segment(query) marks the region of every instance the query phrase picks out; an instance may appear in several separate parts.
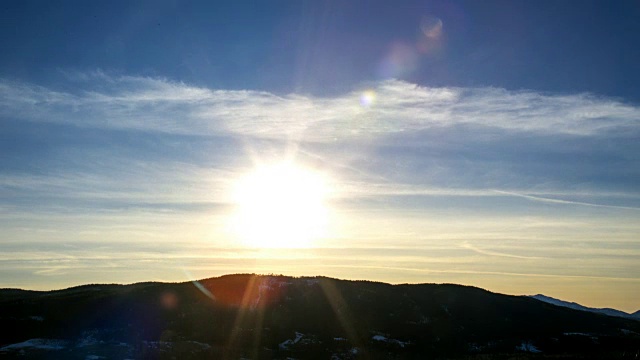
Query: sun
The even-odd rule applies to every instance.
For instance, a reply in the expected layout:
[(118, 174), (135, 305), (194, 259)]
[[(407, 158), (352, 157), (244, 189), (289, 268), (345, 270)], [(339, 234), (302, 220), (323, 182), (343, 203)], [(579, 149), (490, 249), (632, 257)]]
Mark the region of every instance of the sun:
[(237, 182), (234, 197), (236, 208), (232, 223), (234, 232), (246, 246), (262, 248), (298, 248), (311, 246), (313, 242), (326, 234), (327, 210), (325, 203), (329, 188), (325, 174), (288, 162), (259, 166)]

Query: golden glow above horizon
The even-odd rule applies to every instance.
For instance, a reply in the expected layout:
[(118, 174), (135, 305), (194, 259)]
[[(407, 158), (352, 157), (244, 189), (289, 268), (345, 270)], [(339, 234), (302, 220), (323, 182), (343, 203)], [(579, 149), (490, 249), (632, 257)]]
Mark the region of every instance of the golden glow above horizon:
[(292, 162), (283, 162), (278, 164), (260, 165), (237, 182), (234, 193), (234, 198), (237, 208), (232, 220), (233, 232), (245, 246), (260, 248), (299, 248), (312, 246), (314, 242), (327, 234), (327, 221), (328, 209), (325, 202), (329, 189), (327, 178), (324, 174), (298, 165)]

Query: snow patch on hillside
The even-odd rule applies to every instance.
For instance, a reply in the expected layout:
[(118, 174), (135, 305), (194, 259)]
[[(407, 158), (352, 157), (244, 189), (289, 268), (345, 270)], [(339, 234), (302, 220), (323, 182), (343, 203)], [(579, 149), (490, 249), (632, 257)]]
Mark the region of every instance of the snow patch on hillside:
[(291, 345), (298, 343), (304, 336), (304, 334), (299, 332), (295, 332), (295, 339), (288, 339), (283, 342), (279, 344), (279, 348), (284, 350), (288, 349)]
[(27, 348), (39, 349), (46, 350), (60, 350), (65, 348), (66, 342), (62, 340), (52, 339), (32, 339), (19, 343), (11, 344), (0, 348), (0, 351), (8, 351), (19, 350)]
[(524, 341), (518, 346), (516, 348), (517, 351), (520, 351), (532, 353), (541, 353), (542, 351), (540, 350), (529, 341)]
[(389, 343), (391, 344), (395, 344), (403, 348), (407, 345), (411, 343), (409, 342), (404, 342), (399, 340), (393, 339), (388, 338), (382, 335), (374, 335), (373, 337), (372, 335), (372, 340), (376, 341)]

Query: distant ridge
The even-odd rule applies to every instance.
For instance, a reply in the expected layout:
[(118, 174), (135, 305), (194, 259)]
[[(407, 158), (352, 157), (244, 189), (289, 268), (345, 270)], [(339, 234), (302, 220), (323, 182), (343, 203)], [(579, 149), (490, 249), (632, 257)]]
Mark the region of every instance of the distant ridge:
[(611, 316), (627, 318), (636, 320), (640, 321), (640, 310), (637, 311), (631, 314), (626, 312), (615, 309), (609, 308), (592, 308), (584, 306), (574, 302), (570, 302), (561, 300), (554, 298), (541, 294), (529, 296), (535, 299), (551, 304), (578, 310), (592, 312), (606, 315)]

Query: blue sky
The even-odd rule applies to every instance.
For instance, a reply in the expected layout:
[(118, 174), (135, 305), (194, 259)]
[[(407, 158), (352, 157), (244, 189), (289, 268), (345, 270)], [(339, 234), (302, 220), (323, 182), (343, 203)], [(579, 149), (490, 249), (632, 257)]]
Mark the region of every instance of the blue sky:
[[(287, 2), (150, 2), (4, 2), (0, 15), (0, 180), (1, 286), (46, 289), (92, 282), (178, 281), (237, 272), (319, 275), (398, 282), (456, 282), (514, 294), (542, 293), (590, 305), (637, 311), (640, 294), (640, 169), (639, 4), (632, 1), (607, 2), (499, 1), (475, 2)], [(291, 250), (244, 247), (227, 223), (236, 206), (232, 191), (241, 178), (259, 164), (289, 161), (323, 175), (328, 185), (326, 231), (307, 248)]]
[[(2, 19), (2, 75), (10, 78), (57, 81), (61, 71), (91, 71), (98, 69), (128, 75), (163, 77), (205, 87), (327, 94), (352, 90), (354, 85), (389, 75), (422, 85), (437, 86), (492, 86), (514, 90), (528, 89), (557, 92), (591, 92), (637, 102), (640, 97), (633, 75), (640, 56), (637, 46), (638, 6), (634, 1), (584, 1), (579, 4), (551, 1), (436, 2), (432, 1), (409, 1), (398, 4), (382, 1), (324, 2), (296, 2), (278, 1), (259, 4), (155, 1), (131, 3), (127, 1), (49, 4), (41, 1), (4, 3)], [(440, 19), (445, 27), (437, 48), (414, 62), (415, 70), (386, 74), (379, 68), (394, 45), (414, 46), (421, 36), (420, 23), (430, 17)]]

